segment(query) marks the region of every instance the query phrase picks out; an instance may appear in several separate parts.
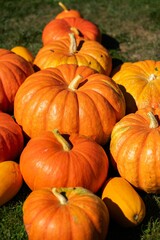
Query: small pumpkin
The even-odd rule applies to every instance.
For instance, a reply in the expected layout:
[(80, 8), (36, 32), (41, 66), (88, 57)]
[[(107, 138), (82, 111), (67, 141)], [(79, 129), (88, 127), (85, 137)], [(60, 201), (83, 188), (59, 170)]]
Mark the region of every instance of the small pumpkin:
[(58, 3), (59, 5), (62, 9), (62, 11), (56, 15), (55, 19), (59, 19), (69, 17), (81, 17), (81, 14), (78, 10), (72, 9), (67, 8), (65, 4), (61, 2)]
[(148, 107), (148, 108), (139, 109), (137, 112), (129, 114), (125, 116), (114, 126), (111, 134), (110, 149), (111, 156), (112, 162), (114, 166), (118, 171), (121, 177), (125, 178), (128, 181), (134, 186), (148, 193), (160, 193), (160, 157), (160, 128), (159, 124), (160, 120), (160, 108), (156, 108), (156, 109)]
[(0, 206), (1, 206), (6, 203), (10, 200), (17, 194), (20, 189), (22, 185), (23, 181), (22, 175), (20, 171), (19, 164), (16, 162), (9, 160), (8, 161), (2, 162), (0, 162)]
[(126, 100), (126, 113), (133, 113), (139, 109), (150, 106), (155, 108), (159, 106), (160, 98), (159, 90), (160, 80), (160, 61), (148, 60), (143, 60), (145, 61), (140, 61), (132, 63), (125, 63), (121, 66), (120, 70), (115, 73), (112, 77), (114, 81), (118, 84), (124, 95)]
[(39, 49), (38, 53), (36, 55), (34, 60), (34, 64), (37, 68), (42, 69), (48, 68), (51, 67), (56, 67), (63, 64), (76, 64), (79, 66), (87, 66), (97, 71), (97, 72), (105, 74), (109, 76), (112, 68), (112, 59), (110, 55), (108, 50), (102, 45), (96, 41), (87, 40), (81, 39), (76, 39), (74, 35), (75, 34), (69, 34), (70, 38), (68, 39), (55, 40), (50, 44), (48, 44)]
[(7, 160), (16, 160), (20, 155), (23, 149), (24, 145), (24, 138), (23, 134), (22, 129), (9, 114), (2, 112), (0, 112), (0, 163)]
[(34, 57), (31, 51), (27, 48), (23, 46), (16, 46), (12, 48), (11, 51), (17, 54), (22, 57), (27, 61), (31, 63), (33, 63), (34, 59)]
[(51, 188), (36, 190), (32, 191), (25, 201), (23, 205), (23, 220), (26, 231), (30, 240), (46, 240), (52, 239), (56, 240), (60, 239), (79, 240), (100, 240), (98, 239), (105, 240), (107, 236), (109, 223), (109, 217), (108, 210), (106, 206), (102, 200), (97, 196), (88, 190), (80, 187), (74, 188)]
[(106, 205), (109, 211), (110, 217), (120, 225), (127, 228), (130, 227), (134, 227), (140, 224), (143, 220), (146, 215), (146, 209), (145, 204), (142, 198), (138, 193), (132, 186), (128, 181), (121, 177), (113, 177), (107, 181), (102, 192), (102, 199)]
[(0, 48), (0, 53), (0, 102), (0, 111), (2, 111), (11, 114), (13, 113), (13, 108), (15, 95), (19, 87), (26, 78), (34, 72), (34, 71), (30, 63), (20, 56), (9, 50)]
[(55, 40), (59, 40), (63, 39), (68, 38), (70, 33), (74, 33), (75, 37), (80, 39), (82, 38), (88, 40), (96, 41), (100, 42), (101, 40), (101, 33), (99, 29), (95, 24), (90, 21), (83, 18), (71, 17), (64, 17), (66, 18), (57, 19), (53, 19), (47, 24), (45, 26), (42, 31), (42, 41), (43, 45), (49, 44), (53, 42)]
[[(103, 148), (94, 141), (86, 137), (73, 134), (69, 136), (68, 142), (56, 129), (53, 131), (43, 132), (40, 136), (30, 139), (28, 143), (21, 154), (20, 159), (20, 166), (21, 172), (26, 183), (32, 191), (33, 190), (40, 189), (44, 187), (74, 187), (79, 186), (87, 188), (93, 192), (97, 192), (100, 188), (106, 179), (108, 175), (108, 171), (109, 165), (108, 158)], [(30, 173), (30, 169), (32, 169), (32, 174)]]
[(98, 143), (103, 145), (107, 143), (110, 138), (111, 131), (116, 122), (120, 120), (125, 114), (125, 103), (124, 96), (115, 82), (106, 75), (98, 73), (89, 67), (83, 66), (78, 66), (74, 64), (66, 64), (53, 68), (43, 69), (33, 74), (28, 78), (25, 81), (16, 94), (14, 105), (14, 115), (18, 124), (22, 126), (23, 130), (29, 137), (33, 137), (39, 135), (41, 131), (48, 130), (52, 131), (54, 128), (58, 128), (62, 134), (70, 134), (75, 133), (93, 138)]

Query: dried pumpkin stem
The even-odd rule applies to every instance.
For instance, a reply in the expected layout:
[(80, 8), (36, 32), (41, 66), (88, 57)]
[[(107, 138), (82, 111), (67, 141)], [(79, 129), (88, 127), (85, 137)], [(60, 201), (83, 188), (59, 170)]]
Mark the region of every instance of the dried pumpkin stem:
[(77, 45), (75, 36), (73, 32), (71, 33), (69, 33), (70, 41), (70, 47), (69, 48), (70, 54), (74, 54), (77, 50)]
[[(80, 35), (80, 34), (79, 30), (75, 27), (71, 27), (70, 30), (76, 35)], [(76, 48), (77, 48), (77, 47), (76, 46)]]
[(74, 91), (77, 89), (80, 83), (82, 78), (83, 78), (82, 75), (78, 74), (70, 83), (68, 86), (68, 88)]
[(150, 120), (150, 123), (149, 127), (152, 128), (157, 128), (159, 125), (157, 120), (155, 116), (152, 112), (148, 112), (147, 114)]
[(56, 188), (52, 188), (52, 192), (56, 198), (60, 201), (61, 204), (64, 205), (67, 203), (67, 198), (62, 195), (62, 194), (58, 192)]
[(58, 3), (61, 8), (65, 11), (68, 11), (67, 7), (61, 2)]
[(64, 151), (70, 151), (71, 150), (71, 146), (60, 133), (58, 130), (59, 129), (54, 129), (53, 132), (54, 135), (58, 141), (62, 146)]

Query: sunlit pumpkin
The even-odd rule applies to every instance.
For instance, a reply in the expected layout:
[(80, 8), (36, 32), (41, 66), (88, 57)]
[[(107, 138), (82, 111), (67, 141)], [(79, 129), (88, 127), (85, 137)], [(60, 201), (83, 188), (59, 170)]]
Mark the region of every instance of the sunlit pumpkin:
[(126, 100), (126, 112), (129, 113), (137, 111), (137, 110), (142, 108), (152, 106), (150, 107), (155, 107), (159, 106), (160, 100), (160, 92), (159, 88), (160, 82), (160, 61), (148, 60), (143, 60), (145, 61), (140, 61), (132, 63), (124, 63), (121, 67), (119, 71), (112, 76), (113, 80), (118, 84), (124, 95)]
[(108, 50), (102, 45), (96, 41), (85, 40), (75, 39), (74, 34), (70, 34), (70, 39), (66, 39), (56, 40), (51, 43), (44, 46), (39, 50), (35, 57), (34, 64), (37, 68), (42, 69), (48, 68), (51, 67), (56, 67), (63, 64), (76, 64), (80, 66), (88, 66), (92, 68), (101, 73), (106, 73), (104, 74), (109, 75), (111, 71), (112, 67), (112, 59), (110, 55)]
[(63, 10), (54, 17), (57, 19), (68, 17), (81, 17), (81, 15), (80, 11), (79, 11), (75, 9), (67, 8), (65, 4), (61, 2), (58, 3), (59, 5), (62, 9)]
[(27, 48), (23, 46), (16, 46), (12, 48), (11, 51), (22, 57), (26, 60), (31, 63), (33, 63), (34, 59), (34, 57), (31, 51)]
[(27, 78), (16, 94), (14, 108), (14, 115), (18, 124), (22, 126), (23, 130), (29, 137), (33, 137), (39, 135), (40, 132), (44, 130), (52, 130), (56, 127), (63, 134), (70, 134), (75, 133), (89, 137), (91, 137), (98, 143), (103, 145), (109, 140), (112, 129), (116, 122), (120, 120), (125, 114), (125, 103), (124, 96), (115, 82), (107, 76), (96, 72), (92, 69), (88, 67), (69, 64), (59, 65), (57, 68), (50, 68), (38, 71)]
[(113, 164), (117, 169), (120, 175), (130, 182), (134, 186), (149, 193), (160, 193), (160, 128), (159, 124), (160, 120), (160, 108), (153, 109), (148, 107), (141, 109), (134, 113), (131, 113), (123, 117), (114, 127), (112, 131), (110, 145), (110, 150)]
[(113, 177), (107, 181), (102, 192), (102, 198), (106, 205), (109, 211), (110, 217), (115, 221), (121, 226), (126, 227), (134, 227), (140, 224), (143, 220), (146, 215), (146, 209), (145, 204), (142, 198), (138, 193), (132, 186), (128, 181), (121, 177)]
[(28, 235), (28, 240), (48, 240), (52, 239), (57, 240), (61, 239), (78, 240), (105, 240), (107, 236), (109, 223), (109, 217), (108, 210), (106, 206), (102, 200), (97, 196), (88, 190), (83, 188), (78, 187), (76, 188), (51, 188), (36, 190), (32, 191), (25, 201), (23, 205), (23, 220), (26, 231)]

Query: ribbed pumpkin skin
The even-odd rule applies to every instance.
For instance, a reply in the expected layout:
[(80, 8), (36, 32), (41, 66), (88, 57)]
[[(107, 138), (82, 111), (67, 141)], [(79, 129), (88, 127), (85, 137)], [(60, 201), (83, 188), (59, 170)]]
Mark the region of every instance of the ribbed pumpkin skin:
[[(100, 188), (106, 179), (108, 175), (108, 171), (109, 165), (108, 158), (103, 148), (94, 141), (87, 138), (83, 136), (76, 135), (72, 135), (68, 138), (73, 147), (69, 151), (65, 151), (52, 132), (44, 132), (40, 136), (33, 138), (29, 141), (27, 145), (24, 149), (20, 157), (20, 166), (21, 172), (25, 181), (31, 190), (40, 189), (44, 187), (74, 187), (79, 186), (87, 188), (93, 192), (97, 192)], [(30, 173), (30, 169), (32, 169), (32, 174)]]
[(51, 67), (56, 67), (63, 64), (76, 64), (79, 66), (87, 66), (92, 68), (98, 72), (101, 73), (105, 74), (109, 76), (110, 73), (112, 68), (112, 59), (110, 55), (108, 50), (101, 44), (96, 41), (86, 40), (77, 39), (76, 41), (77, 49), (76, 51), (71, 53), (70, 47), (71, 43), (70, 39), (62, 39), (60, 40), (56, 40), (51, 43), (53, 44), (48, 44), (42, 47), (38, 52), (35, 57), (34, 64), (36, 66), (40, 69), (43, 69)]
[(10, 160), (3, 162), (0, 163), (0, 206), (1, 206), (10, 200), (17, 194), (21, 187), (23, 182), (22, 175), (20, 171), (19, 164), (13, 161), (8, 161)]
[(26, 60), (14, 53), (8, 50), (4, 49), (0, 49), (0, 100), (0, 111), (2, 111), (8, 113), (13, 113), (13, 109), (14, 99), (16, 93), (19, 87), (26, 78), (34, 72), (33, 69), (30, 64)]
[[(16, 120), (22, 127), (25, 133), (30, 137), (37, 136), (43, 130), (52, 130), (57, 127), (62, 134), (69, 134), (76, 133), (94, 138), (99, 144), (105, 144), (110, 137), (112, 129), (116, 122), (120, 120), (125, 114), (125, 102), (124, 97), (118, 86), (110, 78), (105, 75), (97, 73), (92, 69), (88, 67), (79, 67), (76, 65), (65, 65), (61, 65), (56, 68), (45, 69), (33, 74), (27, 79), (19, 89), (15, 97), (14, 114)], [(68, 88), (72, 80), (79, 74), (83, 77), (77, 89), (73, 90)]]
[[(71, 17), (65, 18), (67, 17), (60, 19), (54, 19), (49, 22), (44, 28), (42, 32), (42, 39), (43, 45), (49, 44), (50, 43), (54, 40), (59, 40), (63, 38), (67, 38), (69, 37), (69, 33), (74, 32), (75, 34), (76, 39), (77, 38), (82, 37), (85, 39), (89, 40), (98, 41), (100, 42), (101, 38), (101, 34), (99, 28), (93, 23), (92, 22), (85, 19), (83, 18)], [(77, 32), (78, 29), (78, 34), (75, 33), (75, 31), (71, 29), (76, 29)]]
[(118, 72), (114, 74), (112, 78), (120, 87), (125, 97), (126, 101), (126, 111), (127, 113), (131, 113), (137, 111), (137, 110), (142, 108), (151, 106), (152, 107), (157, 107), (159, 106), (160, 98), (160, 91), (159, 87), (160, 83), (160, 61), (148, 60), (143, 60), (145, 61), (140, 61), (123, 65), (122, 66)]
[(143, 220), (146, 214), (146, 209), (145, 204), (143, 200), (140, 196), (130, 184), (130, 183), (123, 178), (121, 177), (112, 177), (105, 185), (102, 194), (102, 198), (106, 205), (109, 211), (110, 217), (114, 219), (118, 224), (124, 227), (134, 227), (140, 224)]
[(0, 162), (2, 162), (8, 160), (15, 160), (20, 154), (24, 146), (24, 139), (21, 127), (18, 125), (10, 115), (6, 113), (0, 112)]
[(102, 200), (94, 194), (83, 188), (58, 188), (57, 191), (59, 193), (63, 193), (68, 200), (65, 204), (61, 204), (58, 198), (52, 193), (52, 189), (45, 189), (32, 191), (25, 201), (23, 205), (23, 220), (28, 236), (28, 240), (57, 240), (61, 239), (66, 240), (94, 240), (105, 240), (108, 232), (109, 218), (108, 210)]
[(132, 185), (149, 193), (160, 193), (160, 157), (160, 127), (152, 128), (150, 126), (150, 120), (147, 114), (150, 111), (160, 119), (160, 109), (145, 108), (139, 110), (135, 113), (128, 114), (119, 121), (114, 127), (111, 135), (110, 150), (113, 164), (116, 166), (120, 175), (129, 181)]

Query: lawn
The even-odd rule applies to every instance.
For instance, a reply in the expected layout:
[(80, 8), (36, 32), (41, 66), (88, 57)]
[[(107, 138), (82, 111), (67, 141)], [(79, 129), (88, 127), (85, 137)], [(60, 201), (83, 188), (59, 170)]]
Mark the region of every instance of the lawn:
[[(130, 61), (136, 61), (148, 59), (160, 60), (160, 26), (159, 22), (160, 18), (160, 7), (159, 0), (108, 0), (103, 0), (99, 1), (93, 0), (88, 0), (84, 2), (80, 0), (64, 0), (65, 6), (79, 10), (84, 18), (94, 22), (100, 29), (102, 33), (102, 43), (109, 51), (113, 59), (113, 67), (121, 62)], [(10, 49), (18, 45), (26, 46), (35, 56), (42, 45), (41, 38), (42, 31), (45, 25), (61, 11), (57, 1), (52, 0), (13, 0), (2, 0), (0, 11), (0, 48)], [(141, 195), (146, 205), (146, 217), (140, 226), (134, 228), (124, 229), (120, 227), (111, 220), (107, 240), (160, 240), (160, 195), (141, 193)], [(24, 240), (28, 238), (24, 229), (22, 218), (22, 206), (25, 199), (30, 192), (28, 188), (24, 183), (18, 194), (10, 201), (0, 208), (0, 240)]]

